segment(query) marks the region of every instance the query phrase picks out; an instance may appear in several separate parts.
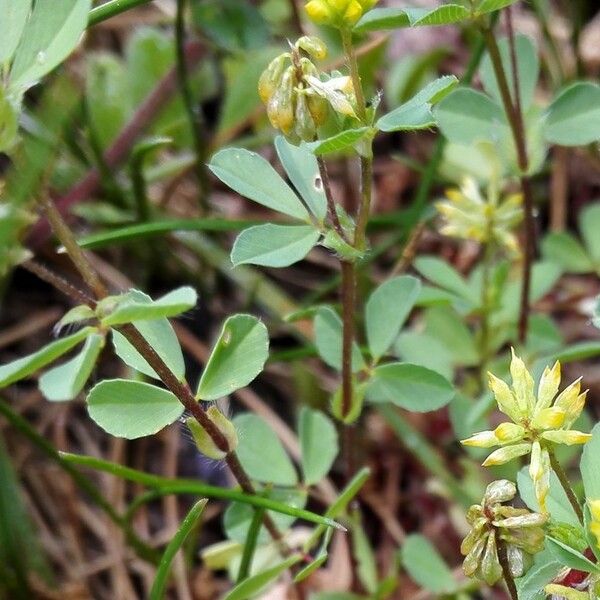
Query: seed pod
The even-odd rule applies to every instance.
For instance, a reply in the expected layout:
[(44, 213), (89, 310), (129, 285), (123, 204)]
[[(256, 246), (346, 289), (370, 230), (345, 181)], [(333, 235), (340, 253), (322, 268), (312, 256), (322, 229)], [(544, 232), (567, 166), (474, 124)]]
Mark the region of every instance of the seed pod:
[(329, 108), (327, 101), (322, 97), (312, 94), (308, 94), (306, 97), (307, 105), (316, 127), (320, 127), (327, 119)]
[[(201, 453), (210, 458), (218, 460), (224, 459), (227, 453), (216, 446), (212, 439), (206, 431), (194, 417), (188, 417), (186, 422), (198, 449)], [(214, 404), (207, 409), (206, 414), (210, 420), (224, 436), (228, 441), (229, 452), (235, 450), (238, 444), (238, 437), (233, 424)]]
[(290, 133), (294, 124), (294, 98), (295, 76), (295, 70), (293, 66), (289, 66), (285, 71), (279, 85), (270, 99), (267, 106), (267, 114), (272, 125), (286, 134)]
[(280, 84), (284, 67), (285, 66), (286, 54), (282, 54), (271, 61), (271, 62), (261, 75), (259, 79), (258, 87), (259, 95), (263, 103), (267, 103), (271, 97), (275, 92)]
[(301, 36), (295, 44), (296, 48), (301, 49), (314, 58), (318, 60), (323, 60), (327, 55), (327, 47), (321, 39), (315, 36)]
[(480, 571), (479, 576), (489, 585), (495, 584), (502, 576), (502, 570), (497, 553), (496, 532), (492, 530), (489, 535), (484, 553), (480, 565)]
[(311, 141), (314, 139), (316, 132), (316, 127), (308, 106), (306, 94), (298, 94), (296, 99), (295, 118), (294, 128), (297, 135), (301, 140), (307, 141)]

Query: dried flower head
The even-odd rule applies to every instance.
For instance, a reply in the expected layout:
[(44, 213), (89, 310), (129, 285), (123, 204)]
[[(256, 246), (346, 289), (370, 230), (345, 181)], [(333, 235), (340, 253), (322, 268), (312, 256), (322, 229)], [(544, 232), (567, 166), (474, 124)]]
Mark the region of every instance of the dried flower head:
[(510, 194), (501, 200), (495, 188), (491, 185), (487, 197), (484, 198), (475, 180), (470, 177), (466, 177), (459, 189), (451, 189), (446, 191), (447, 200), (436, 203), (436, 208), (445, 219), (445, 223), (441, 229), (442, 233), (449, 236), (472, 240), (482, 243), (494, 242), (514, 254), (520, 252), (517, 239), (513, 231), (522, 219), (521, 194)]
[(497, 547), (501, 544), (505, 550), (509, 568), (513, 577), (520, 577), (526, 573), (532, 563), (532, 556), (544, 548), (544, 526), (547, 516), (524, 509), (519, 509), (502, 504), (513, 499), (517, 493), (515, 484), (507, 480), (499, 480), (491, 483), (487, 488), (481, 504), (471, 506), (467, 513), (467, 519), (472, 528), (461, 544), (461, 553), (465, 556), (463, 567), (465, 575), (481, 579), (490, 585), (496, 583), (503, 575)]
[(310, 0), (305, 7), (307, 14), (312, 21), (318, 24), (331, 26), (339, 28), (346, 28), (351, 27), (356, 24), (363, 14), (374, 6), (378, 0)]
[(353, 105), (355, 101), (354, 91), (349, 77), (343, 76), (328, 77), (319, 71), (311, 59), (323, 59), (327, 53), (326, 45), (318, 38), (311, 36), (303, 36), (292, 46), (291, 51), (278, 56), (270, 63), (259, 79), (258, 88), (259, 94), (267, 109), (267, 114), (272, 125), (283, 132), (291, 142), (311, 141), (315, 138), (318, 128), (326, 121), (330, 105), (335, 112), (345, 115), (355, 116)]
[(510, 370), (512, 378), (512, 387), (489, 372), (489, 384), (500, 410), (513, 421), (500, 424), (494, 431), (483, 431), (461, 441), (464, 445), (486, 448), (502, 446), (490, 454), (484, 462), (484, 466), (500, 465), (520, 456), (531, 454), (529, 473), (534, 483), (536, 496), (541, 510), (546, 513), (546, 497), (548, 492), (551, 465), (549, 451), (554, 444), (585, 444), (592, 435), (570, 429), (584, 408), (587, 391), (581, 392), (580, 378), (572, 383), (557, 396), (561, 378), (560, 363), (556, 362), (552, 368), (546, 367), (540, 379), (536, 398), (533, 379), (522, 360), (512, 351)]

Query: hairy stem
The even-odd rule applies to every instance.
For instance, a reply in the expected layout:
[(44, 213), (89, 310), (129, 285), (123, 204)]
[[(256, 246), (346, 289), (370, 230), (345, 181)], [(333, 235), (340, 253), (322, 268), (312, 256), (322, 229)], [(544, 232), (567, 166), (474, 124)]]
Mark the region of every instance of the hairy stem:
[(527, 174), (529, 166), (526, 141), (526, 136), (520, 102), (518, 71), (516, 67), (516, 57), (514, 49), (514, 34), (511, 35), (513, 27), (509, 27), (509, 40), (511, 51), (511, 61), (515, 86), (514, 101), (512, 96), (497, 43), (492, 30), (488, 26), (482, 31), (491, 61), (500, 92), (503, 104), (509, 123), (517, 153), (517, 160), (520, 173), (520, 183), (524, 201), (525, 223), (523, 270), (523, 279), (521, 292), (519, 326), (519, 342), (524, 343), (527, 337), (531, 271), (531, 264), (533, 259), (535, 238), (535, 229), (533, 213), (533, 196), (530, 180)]
[[(227, 439), (220, 430), (210, 419), (186, 383), (180, 381), (154, 349), (132, 323), (118, 327), (119, 331), (132, 345), (153, 369), (163, 383), (178, 399), (200, 424), (210, 437), (216, 447), (226, 454), (226, 461), (232, 473), (243, 490), (251, 495), (255, 493), (254, 487), (234, 451), (230, 447)], [(86, 283), (90, 277), (90, 284), (98, 300), (107, 296), (107, 291), (93, 268), (78, 245), (73, 234), (54, 204), (48, 197), (43, 202), (47, 212), (49, 221), (54, 231)], [(281, 540), (281, 534), (269, 515), (265, 515), (264, 522), (267, 529), (275, 540), (279, 542), (283, 554), (289, 551)]]
[(351, 262), (341, 261), (342, 285), (342, 312), (343, 330), (342, 353), (342, 398), (341, 411), (343, 419), (348, 416), (352, 407), (352, 347), (354, 339), (355, 283), (355, 265)]
[(571, 505), (579, 520), (583, 524), (584, 522), (584, 515), (580, 504), (571, 485), (565, 472), (552, 449), (548, 449), (550, 459), (550, 463), (561, 484), (562, 487)]
[(518, 600), (518, 593), (514, 579), (510, 570), (505, 543), (499, 540), (498, 541), (498, 556), (505, 582), (512, 600)]
[(326, 196), (328, 217), (335, 230), (344, 241), (348, 241), (341, 225), (333, 196), (326, 164), (322, 156), (317, 156), (317, 161), (321, 179)]
[(82, 291), (43, 265), (32, 259), (20, 265), (24, 269), (34, 274), (43, 281), (47, 282), (63, 294), (71, 299), (77, 304), (88, 304), (93, 303), (93, 299), (88, 296)]
[(341, 35), (344, 53), (347, 59), (349, 65), (351, 77), (356, 98), (356, 110), (359, 120), (366, 124), (366, 103), (359, 72), (357, 57), (353, 47), (351, 30), (345, 28), (341, 30)]

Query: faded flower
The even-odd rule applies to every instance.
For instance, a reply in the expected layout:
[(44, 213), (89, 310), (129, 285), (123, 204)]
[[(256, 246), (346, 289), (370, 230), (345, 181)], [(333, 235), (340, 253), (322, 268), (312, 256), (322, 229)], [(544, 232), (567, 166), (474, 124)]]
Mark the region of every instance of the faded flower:
[(521, 194), (511, 194), (500, 200), (496, 190), (491, 186), (486, 198), (484, 198), (475, 180), (470, 177), (466, 177), (459, 189), (451, 189), (446, 191), (447, 200), (436, 202), (436, 208), (445, 219), (445, 223), (440, 230), (444, 234), (449, 236), (472, 240), (482, 243), (494, 242), (505, 248), (510, 252), (515, 254), (519, 252), (517, 239), (513, 231), (522, 219)]
[(351, 27), (356, 24), (363, 14), (374, 6), (378, 0), (310, 0), (305, 7), (307, 14), (312, 21), (318, 24), (331, 26), (339, 28), (346, 28)]
[(505, 382), (488, 372), (489, 384), (500, 410), (513, 421), (500, 424), (494, 431), (484, 431), (462, 441), (463, 445), (487, 448), (502, 446), (490, 454), (484, 462), (484, 466), (500, 465), (520, 456), (531, 454), (529, 473), (534, 483), (536, 496), (541, 510), (546, 513), (546, 497), (548, 492), (551, 466), (549, 452), (554, 444), (583, 444), (590, 440), (591, 435), (570, 429), (584, 408), (587, 391), (580, 393), (580, 378), (574, 382), (557, 395), (561, 377), (560, 362), (556, 362), (552, 368), (546, 367), (540, 379), (536, 397), (533, 379), (522, 360), (512, 351), (510, 370), (512, 378), (512, 388)]
[(544, 533), (543, 526), (547, 520), (545, 515), (502, 504), (511, 500), (516, 496), (516, 485), (508, 480), (497, 480), (488, 485), (481, 504), (471, 506), (467, 513), (467, 519), (472, 528), (461, 544), (461, 553), (465, 556), (463, 567), (465, 575), (483, 580), (490, 585), (495, 584), (503, 575), (499, 555), (499, 545), (505, 550), (509, 568), (513, 577), (520, 577), (526, 573), (532, 563), (532, 556), (544, 548)]

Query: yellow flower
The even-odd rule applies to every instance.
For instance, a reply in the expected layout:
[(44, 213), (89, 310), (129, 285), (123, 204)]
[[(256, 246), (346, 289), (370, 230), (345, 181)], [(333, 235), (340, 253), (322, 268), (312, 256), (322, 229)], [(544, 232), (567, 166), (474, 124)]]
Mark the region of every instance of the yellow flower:
[(521, 199), (520, 194), (511, 194), (501, 201), (492, 188), (487, 198), (483, 197), (474, 178), (466, 177), (459, 189), (451, 189), (446, 192), (447, 200), (436, 203), (436, 208), (445, 219), (445, 223), (440, 230), (443, 234), (453, 237), (472, 240), (482, 243), (494, 242), (505, 248), (510, 252), (515, 254), (519, 252), (517, 239), (513, 231), (522, 218)]
[(551, 368), (546, 367), (541, 377), (536, 394), (533, 379), (522, 360), (512, 351), (511, 369), (512, 386), (488, 372), (489, 384), (500, 410), (513, 421), (502, 423), (493, 431), (480, 432), (460, 442), (467, 446), (489, 448), (495, 446), (501, 447), (491, 453), (484, 462), (484, 466), (500, 465), (520, 456), (531, 454), (529, 472), (534, 484), (536, 496), (541, 510), (546, 513), (546, 497), (548, 492), (551, 466), (549, 451), (553, 444), (585, 444), (592, 435), (571, 429), (584, 407), (587, 391), (581, 393), (580, 379), (572, 383), (557, 396), (561, 377), (559, 361)]
[(312, 21), (318, 24), (331, 26), (339, 28), (346, 28), (351, 27), (356, 24), (363, 14), (374, 6), (378, 0), (310, 0), (305, 6), (306, 13)]

